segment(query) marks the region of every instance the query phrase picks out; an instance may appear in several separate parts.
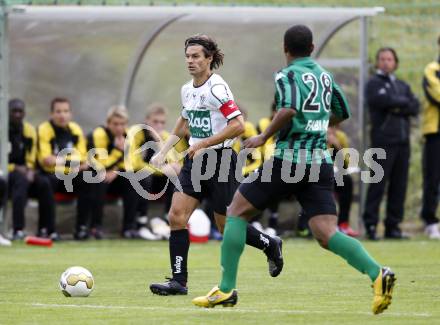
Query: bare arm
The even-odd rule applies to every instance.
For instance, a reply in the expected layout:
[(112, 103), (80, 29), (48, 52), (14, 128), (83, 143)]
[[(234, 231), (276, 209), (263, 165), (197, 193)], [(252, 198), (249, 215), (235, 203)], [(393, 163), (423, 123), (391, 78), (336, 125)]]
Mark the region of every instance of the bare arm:
[(332, 114), (331, 114), (329, 122), (329, 126), (335, 126), (339, 124), (345, 120), (344, 118), (337, 117), (336, 115)]
[(265, 142), (278, 131), (288, 122), (289, 122), (296, 113), (296, 110), (289, 108), (284, 108), (286, 109), (281, 109), (277, 112), (269, 125), (266, 129), (262, 134), (263, 138)]
[(262, 145), (274, 134), (282, 128), (285, 124), (289, 122), (296, 113), (295, 109), (289, 108), (282, 108), (277, 112), (269, 125), (264, 132), (257, 136), (250, 138), (243, 143), (246, 148), (254, 148), (258, 147)]
[(236, 137), (241, 135), (244, 131), (245, 128), (244, 123), (244, 118), (240, 115), (229, 121), (226, 127), (220, 132), (197, 143), (190, 147), (188, 154), (191, 159), (196, 152), (201, 149), (216, 145), (221, 143), (228, 139), (232, 139)]
[(179, 116), (176, 123), (171, 135), (167, 139), (164, 145), (160, 149), (152, 158), (150, 161), (151, 165), (158, 167), (162, 166), (164, 164), (165, 160), (167, 154), (179, 140), (185, 136), (188, 125), (188, 121), (181, 116)]
[[(185, 119), (181, 116), (180, 115), (176, 122), (176, 124), (172, 132), (172, 133), (165, 142), (160, 151), (161, 155), (166, 155), (168, 152), (179, 140), (185, 136), (188, 125), (187, 120)], [(178, 141), (177, 140), (176, 142), (177, 138), (179, 138)]]

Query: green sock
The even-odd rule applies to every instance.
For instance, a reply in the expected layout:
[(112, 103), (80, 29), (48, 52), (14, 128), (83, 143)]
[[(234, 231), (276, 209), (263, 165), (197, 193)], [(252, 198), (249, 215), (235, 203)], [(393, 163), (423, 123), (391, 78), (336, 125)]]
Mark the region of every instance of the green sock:
[(336, 232), (330, 239), (328, 245), (329, 250), (345, 259), (349, 264), (362, 273), (367, 274), (373, 282), (379, 274), (381, 267), (368, 253), (359, 241), (340, 232)]
[(220, 290), (223, 292), (229, 292), (235, 288), (238, 269), (239, 260), (244, 248), (246, 240), (247, 221), (241, 218), (233, 216), (229, 216), (226, 220), (221, 250), (222, 279), (220, 285)]

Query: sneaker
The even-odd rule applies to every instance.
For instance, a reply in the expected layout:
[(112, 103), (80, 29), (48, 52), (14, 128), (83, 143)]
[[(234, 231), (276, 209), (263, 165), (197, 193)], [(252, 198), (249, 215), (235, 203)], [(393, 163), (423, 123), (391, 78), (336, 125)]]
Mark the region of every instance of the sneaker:
[(56, 232), (51, 232), (53, 233), (50, 233), (49, 237), (51, 240), (57, 242), (55, 241), (60, 241), (61, 239), (60, 235)]
[(25, 236), (26, 237), (25, 233), (21, 230), (16, 230), (18, 231), (14, 231), (12, 238), (12, 241), (19, 241), (24, 240)]
[(150, 289), (153, 294), (162, 295), (162, 296), (173, 295), (187, 295), (188, 291), (187, 287), (183, 285), (177, 281), (171, 278), (167, 278), (166, 277), (167, 281), (163, 283), (154, 283), (150, 285)]
[(46, 228), (41, 228), (37, 233), (37, 237), (44, 238), (48, 238), (48, 233)]
[(208, 308), (213, 308), (218, 305), (222, 305), (224, 307), (232, 307), (236, 305), (238, 300), (238, 295), (236, 290), (232, 290), (231, 292), (227, 293), (222, 292), (216, 285), (206, 296), (197, 297), (193, 299), (192, 302), (196, 306)]
[(374, 314), (379, 314), (383, 312), (391, 303), (392, 298), (392, 294), (396, 279), (394, 274), (390, 268), (385, 267), (380, 270), (380, 272), (378, 276), (372, 285), (374, 293), (373, 301), (372, 310)]
[(80, 226), (78, 231), (74, 233), (74, 239), (77, 240), (87, 240), (89, 238), (89, 234), (88, 230), (86, 226)]
[(343, 222), (338, 225), (339, 231), (349, 236), (354, 237), (358, 237), (360, 233), (352, 229), (348, 223), (349, 222)]
[(131, 229), (127, 229), (129, 230), (124, 230), (122, 233), (122, 237), (125, 239), (135, 239), (139, 238), (139, 236), (138, 231)]
[(103, 233), (101, 229), (97, 228), (92, 228), (90, 232), (90, 235), (94, 237), (96, 240), (100, 240), (104, 238)]
[(148, 216), (144, 215), (142, 216), (137, 217), (136, 221), (137, 223), (137, 228), (139, 228), (146, 227), (148, 223)]
[(166, 221), (165, 222), (162, 218), (156, 217), (150, 220), (150, 226), (153, 233), (161, 239), (166, 240), (168, 240), (170, 236), (170, 228)]
[(392, 239), (401, 240), (410, 239), (410, 238), (407, 234), (403, 233), (399, 227), (395, 226), (396, 227), (386, 228), (385, 231), (385, 239)]
[(269, 274), (273, 277), (277, 277), (281, 272), (283, 268), (284, 260), (283, 262), (282, 247), (282, 239), (276, 236), (273, 239), (276, 245), (276, 246), (272, 248), (271, 252), (266, 254), (269, 268)]
[(0, 234), (0, 246), (10, 246), (12, 245), (11, 241), (7, 239)]
[(157, 236), (151, 232), (148, 228), (144, 226), (144, 227), (139, 228), (138, 233), (139, 238), (146, 240), (157, 240), (162, 239), (158, 236)]
[(426, 226), (425, 229), (425, 233), (428, 237), (430, 239), (434, 239), (439, 240), (440, 238), (440, 232), (439, 227), (437, 223), (433, 224), (431, 224)]
[(210, 235), (209, 234), (209, 239), (220, 241), (224, 240), (223, 239), (223, 235), (215, 228), (211, 228)]
[(374, 225), (367, 225), (365, 226), (366, 232), (366, 236), (368, 240), (377, 241), (379, 240), (376, 233), (376, 226)]

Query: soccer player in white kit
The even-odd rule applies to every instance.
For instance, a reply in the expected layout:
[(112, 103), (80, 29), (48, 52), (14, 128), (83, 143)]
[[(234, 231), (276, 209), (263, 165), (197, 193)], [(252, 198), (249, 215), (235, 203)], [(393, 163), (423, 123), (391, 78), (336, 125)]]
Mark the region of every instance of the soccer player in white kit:
[[(233, 95), (227, 84), (220, 75), (212, 72), (223, 64), (224, 56), (213, 39), (205, 35), (195, 35), (185, 40), (185, 54), (187, 67), (192, 79), (182, 87), (181, 93), (182, 101), (182, 110), (172, 134), (182, 139), (188, 129), (191, 136), (189, 141), (190, 147), (179, 176), (182, 191), (176, 190), (173, 195), (169, 216), (171, 231), (169, 246), (172, 277), (163, 283), (152, 283), (149, 288), (154, 294), (165, 295), (187, 295), (187, 263), (189, 247), (189, 234), (186, 226), (192, 213), (203, 199), (207, 199), (213, 208), (218, 231), (223, 232), (226, 210), (238, 185), (235, 175), (237, 156), (231, 148), (234, 139), (244, 132), (244, 121), (240, 111), (234, 101)], [(265, 252), (269, 266), (269, 272), (272, 277), (277, 277), (283, 268), (282, 242), (279, 238), (266, 235), (249, 225), (247, 229), (247, 244)], [(160, 151), (152, 158), (151, 163), (159, 167), (164, 164), (167, 151), (173, 146), (173, 137), (170, 137)], [(209, 155), (214, 153), (215, 160), (210, 160)], [(211, 177), (200, 177), (211, 173)]]

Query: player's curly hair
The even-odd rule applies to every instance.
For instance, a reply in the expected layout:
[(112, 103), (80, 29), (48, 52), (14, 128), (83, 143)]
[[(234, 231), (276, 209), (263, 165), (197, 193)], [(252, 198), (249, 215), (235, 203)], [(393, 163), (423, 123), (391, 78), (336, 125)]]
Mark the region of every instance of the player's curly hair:
[(201, 34), (197, 34), (186, 39), (185, 44), (185, 53), (189, 46), (196, 45), (200, 45), (203, 47), (203, 51), (206, 57), (212, 57), (212, 61), (210, 65), (211, 70), (219, 68), (223, 63), (224, 55), (218, 47), (216, 41), (212, 38), (206, 35)]

